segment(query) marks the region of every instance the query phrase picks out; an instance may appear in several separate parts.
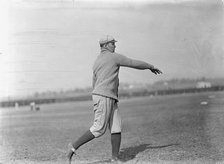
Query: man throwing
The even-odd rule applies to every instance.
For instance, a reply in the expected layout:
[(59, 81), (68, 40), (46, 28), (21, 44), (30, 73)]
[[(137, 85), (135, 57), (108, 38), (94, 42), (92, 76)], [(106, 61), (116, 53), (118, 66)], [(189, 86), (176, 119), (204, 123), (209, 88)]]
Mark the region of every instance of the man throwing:
[(115, 52), (115, 42), (118, 42), (111, 36), (107, 35), (102, 37), (99, 42), (101, 50), (100, 54), (95, 61), (93, 67), (93, 79), (92, 83), (93, 89), (92, 93), (94, 117), (94, 121), (92, 126), (77, 140), (70, 145), (69, 151), (67, 156), (68, 158), (69, 164), (71, 163), (72, 157), (76, 152), (79, 147), (95, 138), (102, 136), (105, 132), (108, 126), (111, 134), (112, 156), (111, 161), (116, 161), (120, 158), (118, 158), (121, 141), (121, 119), (119, 113), (117, 102), (118, 102), (118, 92), (119, 80), (118, 76), (120, 67), (128, 67), (142, 70), (149, 69), (155, 74), (161, 74), (161, 71), (150, 64), (142, 61), (131, 59)]

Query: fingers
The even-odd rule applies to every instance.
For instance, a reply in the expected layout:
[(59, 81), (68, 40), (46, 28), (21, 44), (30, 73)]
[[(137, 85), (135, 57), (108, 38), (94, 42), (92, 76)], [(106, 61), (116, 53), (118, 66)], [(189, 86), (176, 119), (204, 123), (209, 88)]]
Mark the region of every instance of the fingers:
[(158, 70), (158, 73), (161, 74), (162, 74), (162, 71)]
[(160, 69), (154, 68), (152, 71), (153, 73), (157, 75), (158, 74), (162, 74), (162, 71), (158, 70)]

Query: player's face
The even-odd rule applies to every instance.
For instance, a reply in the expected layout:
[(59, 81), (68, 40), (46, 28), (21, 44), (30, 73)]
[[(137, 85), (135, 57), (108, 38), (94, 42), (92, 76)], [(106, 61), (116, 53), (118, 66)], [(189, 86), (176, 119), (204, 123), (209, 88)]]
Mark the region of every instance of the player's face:
[(115, 44), (115, 42), (111, 42), (107, 44), (107, 47), (109, 51), (114, 52), (116, 47)]

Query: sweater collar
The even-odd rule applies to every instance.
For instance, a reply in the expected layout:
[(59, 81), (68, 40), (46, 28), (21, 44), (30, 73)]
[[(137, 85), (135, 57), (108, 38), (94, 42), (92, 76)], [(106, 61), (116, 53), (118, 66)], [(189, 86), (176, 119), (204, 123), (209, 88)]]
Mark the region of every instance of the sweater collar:
[(108, 52), (113, 53), (110, 51), (106, 48), (101, 48), (101, 53)]

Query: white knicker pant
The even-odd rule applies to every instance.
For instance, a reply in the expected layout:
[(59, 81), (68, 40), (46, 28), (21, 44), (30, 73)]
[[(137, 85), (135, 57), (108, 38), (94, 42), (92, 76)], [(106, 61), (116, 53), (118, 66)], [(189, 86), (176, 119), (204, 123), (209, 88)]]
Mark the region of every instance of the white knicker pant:
[(93, 98), (94, 108), (93, 107), (94, 115), (94, 122), (90, 129), (90, 130), (95, 137), (99, 137), (104, 134), (109, 124), (109, 129), (111, 133), (120, 133), (121, 131), (121, 118), (118, 111), (118, 106), (116, 100), (111, 98), (98, 95), (93, 95), (92, 98)]

